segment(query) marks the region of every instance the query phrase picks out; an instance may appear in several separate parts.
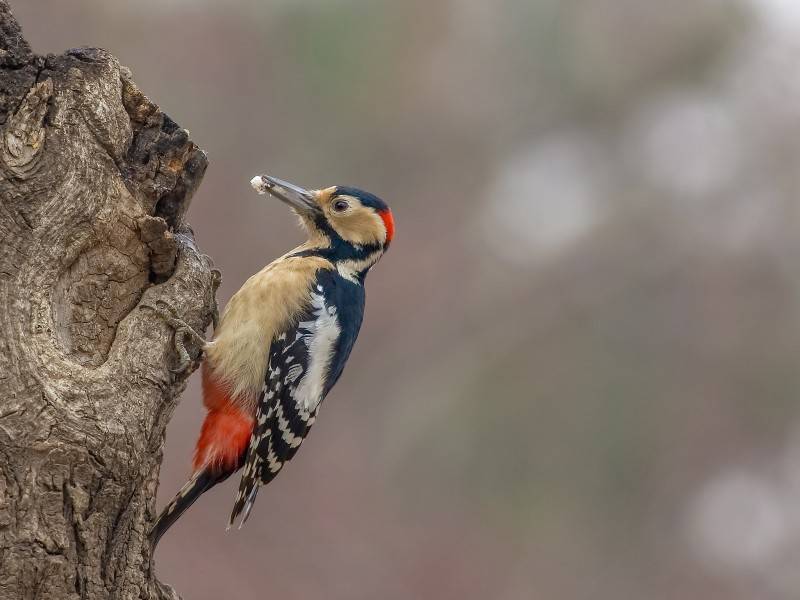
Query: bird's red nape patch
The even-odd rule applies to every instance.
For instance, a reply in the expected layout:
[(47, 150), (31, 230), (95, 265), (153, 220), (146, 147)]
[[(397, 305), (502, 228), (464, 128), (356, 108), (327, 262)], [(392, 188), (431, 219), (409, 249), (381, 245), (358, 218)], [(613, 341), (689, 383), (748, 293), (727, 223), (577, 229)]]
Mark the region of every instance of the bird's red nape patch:
[(378, 213), (382, 219), (384, 223), (386, 230), (386, 244), (388, 245), (392, 240), (394, 236), (395, 231), (395, 227), (392, 213), (390, 209), (385, 209)]
[(226, 390), (213, 376), (204, 363), (203, 368), (202, 379), (204, 403), (208, 411), (196, 447), (193, 463), (194, 471), (209, 467), (215, 471), (227, 471), (236, 469), (248, 445), (255, 420), (243, 411), (230, 397)]

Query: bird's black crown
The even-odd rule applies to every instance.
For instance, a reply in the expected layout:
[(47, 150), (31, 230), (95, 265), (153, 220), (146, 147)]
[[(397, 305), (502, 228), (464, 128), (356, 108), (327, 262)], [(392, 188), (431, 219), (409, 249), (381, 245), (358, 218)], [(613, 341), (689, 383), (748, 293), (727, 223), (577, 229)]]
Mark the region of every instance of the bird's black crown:
[(372, 208), (379, 212), (386, 211), (389, 207), (385, 202), (375, 195), (357, 188), (346, 186), (336, 186), (336, 195), (345, 195), (355, 197), (364, 205)]

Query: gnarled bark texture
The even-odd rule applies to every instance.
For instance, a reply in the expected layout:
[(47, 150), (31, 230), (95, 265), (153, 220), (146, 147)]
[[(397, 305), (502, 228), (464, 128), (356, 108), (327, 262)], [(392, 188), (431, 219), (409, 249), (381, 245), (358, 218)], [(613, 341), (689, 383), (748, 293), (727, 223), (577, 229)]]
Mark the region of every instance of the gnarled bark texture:
[(60, 56), (35, 56), (23, 38), (5, 0), (0, 0), (0, 599), (157, 599), (177, 596), (154, 579), (147, 532), (153, 520), (163, 435), (186, 378), (169, 372), (176, 362), (171, 331), (157, 314), (138, 305), (164, 300), (198, 330), (208, 325), (214, 292), (208, 259), (197, 252), (190, 229), (183, 224), (184, 213), (206, 167), (206, 159), (187, 134), (136, 88), (129, 72), (104, 50), (86, 48), (71, 50)]

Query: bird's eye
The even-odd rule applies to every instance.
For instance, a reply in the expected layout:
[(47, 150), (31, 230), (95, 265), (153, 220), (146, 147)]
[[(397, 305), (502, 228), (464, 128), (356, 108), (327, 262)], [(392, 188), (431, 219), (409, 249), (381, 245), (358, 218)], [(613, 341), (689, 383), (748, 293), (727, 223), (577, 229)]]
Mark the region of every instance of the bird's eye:
[(332, 206), (334, 211), (338, 212), (342, 212), (348, 209), (349, 208), (349, 204), (347, 201), (343, 200), (336, 200), (333, 204)]

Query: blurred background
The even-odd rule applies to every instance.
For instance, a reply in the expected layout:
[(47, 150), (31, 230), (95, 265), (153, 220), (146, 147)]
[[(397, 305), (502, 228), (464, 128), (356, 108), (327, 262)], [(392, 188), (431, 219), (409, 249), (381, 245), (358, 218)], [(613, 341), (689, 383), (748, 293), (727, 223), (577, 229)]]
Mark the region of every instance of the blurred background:
[[(251, 192), (249, 179), (265, 171), (312, 188), (345, 183), (376, 192), (394, 208), (398, 232), (391, 251), (369, 277), (366, 322), (345, 374), (327, 401), (313, 433), (289, 468), (263, 492), (245, 529), (224, 532), (237, 483), (233, 479), (209, 492), (163, 540), (157, 556), (158, 573), (188, 600), (280, 598), (371, 599), (794, 599), (800, 597), (800, 201), (800, 4), (794, 0), (439, 0), (232, 0), (222, 3), (205, 0), (17, 0), (11, 2), (33, 47), (43, 54), (85, 44), (106, 47), (134, 71), (135, 81), (207, 150), (211, 166), (188, 214), (200, 245), (223, 271), (222, 303), (256, 270), (303, 239), (286, 207)], [(184, 481), (203, 415), (196, 376), (168, 430), (158, 505), (164, 504)]]

